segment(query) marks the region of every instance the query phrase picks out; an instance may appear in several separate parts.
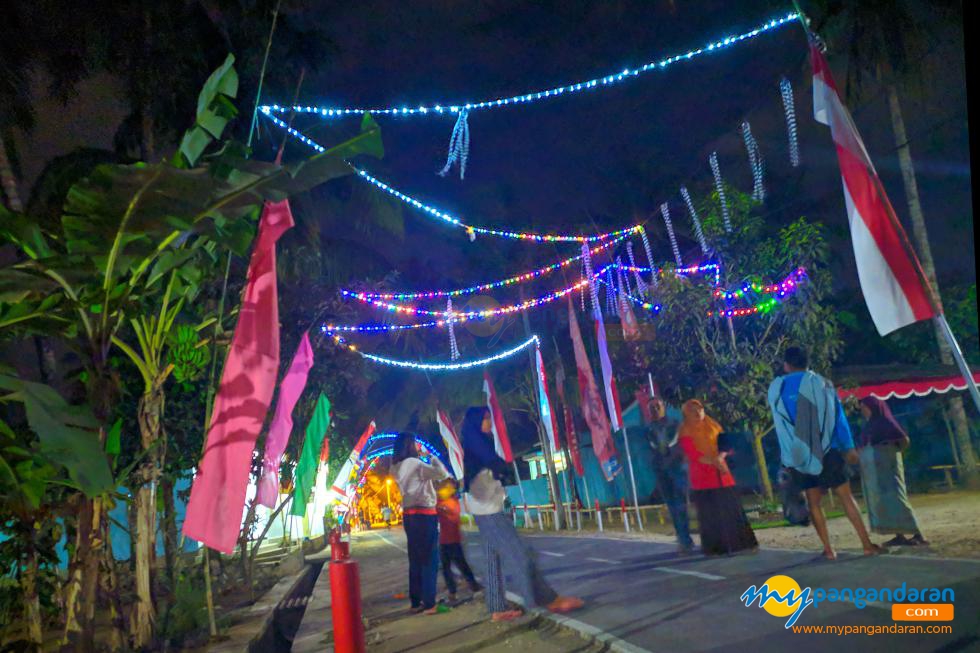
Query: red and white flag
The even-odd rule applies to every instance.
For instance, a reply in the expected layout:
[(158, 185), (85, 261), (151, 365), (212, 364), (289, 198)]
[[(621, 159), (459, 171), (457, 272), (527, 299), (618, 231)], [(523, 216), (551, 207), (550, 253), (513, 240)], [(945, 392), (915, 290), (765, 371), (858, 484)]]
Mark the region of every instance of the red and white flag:
[(347, 486), (352, 470), (369, 438), (374, 435), (376, 428), (376, 423), (372, 420), (364, 431), (342, 467), (331, 487), (331, 491), (332, 495), (342, 498), (347, 498)]
[(498, 456), (506, 462), (509, 463), (513, 461), (513, 456), (506, 426), (493, 384), (487, 372), (485, 370), (483, 390), (487, 397), (487, 406), (491, 414), (491, 418), (492, 430), (494, 438), (495, 450)]
[(610, 424), (603, 407), (602, 402), (586, 352), (573, 306), (569, 299), (569, 326), (576, 363), (582, 413), (591, 433), (593, 448), (606, 480), (611, 481), (622, 468), (618, 462), (616, 448), (611, 433)]
[(601, 314), (597, 313), (595, 323), (600, 362), (604, 383), (605, 393), (611, 427), (614, 432), (623, 428), (622, 412), (615, 380), (608, 352), (605, 327)]
[(563, 415), (567, 450), (573, 466), (577, 475), (581, 477), (584, 476), (584, 469), (582, 464), (574, 422), (565, 394), (564, 386), (565, 384), (565, 374), (564, 369), (559, 356), (559, 366), (556, 375), (556, 384), (558, 397), (561, 404)]
[(451, 422), (446, 414), (441, 410), (437, 410), (437, 420), (440, 432), (446, 446), (449, 460), (454, 476), (458, 479), (462, 479), (464, 474), (463, 457), (463, 451), (459, 440)]
[(538, 387), (538, 395), (542, 422), (553, 454), (561, 450), (561, 446), (558, 437), (558, 431), (556, 417), (548, 393), (546, 372), (539, 346), (535, 351), (535, 356)]
[(903, 228), (897, 219), (851, 116), (841, 99), (825, 56), (811, 39), (810, 51), (813, 74), (815, 120), (830, 127), (836, 149), (842, 177), (845, 202), (861, 288), (870, 313), (880, 335), (885, 335), (909, 324), (934, 317), (937, 313), (930, 300), (929, 290), (923, 283), (924, 276)]

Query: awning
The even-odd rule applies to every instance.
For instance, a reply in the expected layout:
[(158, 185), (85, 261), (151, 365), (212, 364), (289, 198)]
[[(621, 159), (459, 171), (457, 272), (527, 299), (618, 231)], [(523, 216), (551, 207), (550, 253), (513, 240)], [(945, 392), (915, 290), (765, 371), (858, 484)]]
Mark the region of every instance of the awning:
[[(884, 400), (895, 398), (904, 399), (914, 396), (922, 397), (935, 393), (945, 394), (952, 390), (962, 391), (967, 389), (967, 384), (964, 376), (955, 374), (951, 375), (947, 374), (942, 376), (916, 376), (900, 378), (893, 380), (883, 380), (866, 383), (852, 387), (840, 387), (837, 392), (842, 399), (851, 396), (861, 399), (871, 396)], [(980, 372), (973, 374), (974, 384), (980, 384)]]

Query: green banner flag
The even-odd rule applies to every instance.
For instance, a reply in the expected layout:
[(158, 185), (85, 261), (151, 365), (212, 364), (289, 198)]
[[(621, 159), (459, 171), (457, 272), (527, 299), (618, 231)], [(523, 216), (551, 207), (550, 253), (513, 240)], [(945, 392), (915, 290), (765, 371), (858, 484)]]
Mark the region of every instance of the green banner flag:
[(312, 417), (306, 429), (306, 434), (300, 458), (294, 473), (294, 494), (290, 514), (299, 517), (305, 516), (307, 503), (314, 485), (323, 441), (329, 426), (331, 405), (327, 397), (321, 393), (319, 397)]

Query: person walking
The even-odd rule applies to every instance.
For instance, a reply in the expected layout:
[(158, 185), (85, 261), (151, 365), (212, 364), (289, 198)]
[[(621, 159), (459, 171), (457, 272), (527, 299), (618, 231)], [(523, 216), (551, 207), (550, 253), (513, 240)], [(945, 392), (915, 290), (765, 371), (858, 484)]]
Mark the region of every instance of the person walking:
[(391, 469), (391, 473), (398, 485), (402, 496), (404, 527), (406, 533), (409, 564), (409, 595), (412, 611), (436, 615), (436, 590), (438, 570), (438, 559), (437, 555), (438, 533), (435, 484), (448, 477), (448, 472), (436, 456), (432, 456), (430, 465), (419, 459), (418, 446), (413, 435), (409, 433), (401, 433), (395, 440)]
[(830, 542), (825, 515), (820, 502), (829, 489), (838, 497), (867, 555), (879, 554), (882, 548), (871, 541), (850, 488), (847, 464), (859, 463), (850, 429), (833, 385), (830, 381), (809, 370), (806, 351), (798, 347), (788, 347), (784, 354), (784, 375), (777, 377), (769, 387), (768, 398), (780, 447), (782, 465), (788, 469), (805, 493), (812, 523), (823, 545), (823, 556), (829, 560), (836, 560), (836, 553)]
[(462, 546), (461, 515), (460, 503), (457, 497), (457, 484), (451, 479), (447, 479), (437, 488), (438, 498), (436, 509), (438, 514), (440, 563), (447, 589), (449, 603), (456, 602), (457, 586), (452, 569), (454, 563), (474, 594), (482, 589), (467, 562)]
[(649, 418), (647, 437), (653, 452), (653, 469), (658, 487), (670, 514), (677, 538), (680, 553), (689, 553), (695, 548), (690, 533), (688, 507), (688, 481), (683, 451), (678, 444), (678, 430), (683, 418), (680, 410), (673, 406), (669, 406), (659, 397), (650, 398), (643, 394), (649, 401), (647, 411)]
[[(860, 433), (860, 445), (861, 480), (871, 528), (873, 532), (881, 534), (895, 534), (892, 539), (884, 542), (884, 546), (909, 545), (929, 545), (921, 533), (916, 517), (909, 501), (906, 485), (902, 452), (910, 445), (910, 439), (894, 417), (887, 403), (879, 398), (869, 396), (860, 401), (860, 411), (867, 421)], [(912, 538), (906, 538), (904, 533), (912, 533)]]
[(390, 506), (384, 505), (381, 510), (382, 520), (385, 522), (386, 528), (390, 530), (391, 527), (392, 513)]
[(470, 407), (465, 414), (461, 431), (464, 456), (464, 489), (468, 512), (473, 515), (484, 545), (486, 567), (484, 576), (486, 605), (493, 621), (509, 621), (521, 616), (522, 611), (507, 609), (502, 565), (506, 566), (526, 609), (542, 606), (554, 613), (567, 613), (583, 606), (582, 599), (558, 595), (541, 573), (533, 551), (518, 535), (510, 516), (503, 512), (506, 495), (500, 480), (507, 472), (507, 464), (495, 452), (492, 437), (490, 412), (487, 407)]
[(692, 500), (696, 507), (702, 550), (706, 555), (732, 554), (741, 551), (758, 549), (758, 544), (750, 524), (734, 488), (735, 482), (726, 462), (727, 452), (718, 452), (718, 437), (722, 430), (721, 426), (706, 414), (703, 404), (698, 400), (691, 399), (682, 406), (683, 420), (679, 428), (679, 443), (688, 460), (688, 466)]

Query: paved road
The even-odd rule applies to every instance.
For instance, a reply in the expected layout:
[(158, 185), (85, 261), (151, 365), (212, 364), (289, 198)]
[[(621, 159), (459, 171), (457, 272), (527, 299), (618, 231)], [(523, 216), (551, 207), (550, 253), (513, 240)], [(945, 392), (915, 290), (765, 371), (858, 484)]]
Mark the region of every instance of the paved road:
[[(780, 651), (834, 653), (834, 649), (894, 653), (909, 651), (933, 651), (947, 653), (980, 651), (980, 561), (887, 555), (871, 558), (841, 552), (838, 562), (824, 562), (804, 552), (764, 550), (757, 554), (718, 558), (676, 556), (673, 546), (651, 542), (590, 537), (533, 536), (528, 539), (539, 553), (539, 562), (558, 591), (583, 597), (588, 605), (570, 617), (627, 643), (621, 649), (677, 653), (700, 651)], [(751, 585), (759, 585), (778, 573), (794, 578), (802, 587), (823, 588), (859, 587), (896, 588), (903, 584), (919, 588), (952, 588), (955, 593), (955, 617), (952, 634), (886, 634), (870, 635), (799, 634), (785, 628), (785, 619), (772, 616), (755, 605), (747, 609), (738, 598)], [(825, 603), (805, 609), (796, 625), (892, 625), (890, 604), (879, 603), (859, 609), (850, 603)], [(475, 534), (470, 534), (466, 551), (476, 571), (482, 569), (482, 548)]]

